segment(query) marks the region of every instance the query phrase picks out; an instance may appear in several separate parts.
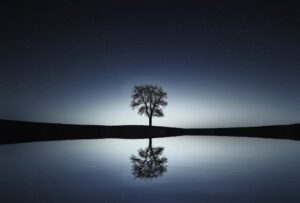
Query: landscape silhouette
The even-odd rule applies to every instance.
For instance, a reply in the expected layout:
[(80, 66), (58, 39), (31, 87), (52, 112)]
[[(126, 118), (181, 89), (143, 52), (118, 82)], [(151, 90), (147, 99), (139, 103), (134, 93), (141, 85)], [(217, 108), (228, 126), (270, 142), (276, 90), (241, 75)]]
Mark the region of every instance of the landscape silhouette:
[(300, 202), (300, 21), (300, 1), (226, 1), (222, 0), (210, 1), (74, 1), (66, 0), (26, 1), (3, 1), (1, 5), (1, 34), (0, 87), (0, 203), (28, 202), (147, 203), (199, 203), (203, 202), (242, 203), (273, 203)]
[(27, 122), (23, 121), (3, 120), (0, 119), (0, 128), (1, 132), (0, 141), (1, 144), (38, 141), (60, 140), (77, 139), (90, 139), (113, 138), (135, 139), (142, 138), (168, 137), (172, 136), (189, 135), (194, 135), (196, 136), (207, 135), (248, 137), (276, 138), (285, 139), (300, 140), (300, 124), (265, 126), (254, 127), (222, 128), (194, 128), (190, 129), (186, 128), (164, 127), (160, 126), (141, 126), (137, 125), (117, 126), (89, 125), (75, 125), (67, 124), (47, 123)]
[(189, 129), (172, 127), (154, 126), (152, 124), (153, 117), (164, 117), (163, 108), (168, 105), (167, 98), (167, 93), (162, 87), (150, 84), (143, 84), (139, 85), (135, 85), (132, 90), (130, 107), (133, 109), (138, 109), (138, 114), (147, 116), (149, 120), (149, 126), (143, 126), (134, 125), (114, 126), (92, 125), (81, 125), (63, 124), (30, 122), (7, 120), (0, 120), (0, 128), (4, 136), (0, 136), (0, 144), (23, 142), (40, 141), (54, 140), (71, 139), (119, 138), (149, 138), (149, 145), (146, 151), (141, 151), (140, 155), (148, 155), (144, 158), (150, 157), (155, 158), (155, 153), (162, 153), (163, 149), (157, 148), (158, 149), (152, 148), (152, 142), (151, 138), (160, 137), (164, 137), (184, 135), (207, 135), (230, 136), (265, 137), (266, 138), (277, 138), (299, 140), (300, 130), (300, 124), (298, 124), (251, 127), (223, 128), (199, 128)]

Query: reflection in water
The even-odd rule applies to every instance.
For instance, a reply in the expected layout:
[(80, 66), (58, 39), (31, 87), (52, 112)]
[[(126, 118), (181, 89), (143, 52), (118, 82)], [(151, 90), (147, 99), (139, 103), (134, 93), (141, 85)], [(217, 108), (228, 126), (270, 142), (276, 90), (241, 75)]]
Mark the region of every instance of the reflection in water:
[[(145, 159), (145, 153), (151, 153), (151, 140), (145, 139), (107, 139), (73, 140), (0, 145), (0, 203), (21, 202), (66, 202), (79, 203), (83, 202), (162, 203), (178, 203), (187, 202), (191, 203), (208, 202), (251, 203), (255, 202), (264, 203), (300, 202), (300, 142), (288, 140), (215, 136), (183, 136), (179, 137), (156, 138), (152, 139), (154, 147), (163, 146), (166, 150), (152, 148), (153, 153), (160, 151), (160, 155), (155, 158), (161, 160), (162, 155), (168, 157), (168, 162), (164, 161), (156, 166), (159, 170), (151, 174), (146, 170), (141, 162)], [(138, 147), (146, 148), (149, 142), (149, 150), (145, 149), (141, 157), (137, 151)], [(133, 157), (133, 162), (128, 158)]]
[(133, 155), (132, 154), (130, 158), (132, 163), (132, 173), (136, 178), (145, 179), (150, 179), (159, 177), (163, 175), (167, 170), (167, 166), (165, 165), (167, 162), (167, 158), (163, 156), (162, 155), (164, 148), (165, 147), (152, 147), (152, 138), (149, 138), (149, 146), (144, 149), (142, 149), (142, 148), (138, 150), (138, 156)]

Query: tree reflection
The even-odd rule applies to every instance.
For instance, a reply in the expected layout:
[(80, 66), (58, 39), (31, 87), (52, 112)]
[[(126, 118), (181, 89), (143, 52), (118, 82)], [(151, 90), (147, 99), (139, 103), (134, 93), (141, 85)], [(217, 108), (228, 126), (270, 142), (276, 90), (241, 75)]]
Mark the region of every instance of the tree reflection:
[(163, 156), (162, 155), (164, 148), (165, 147), (152, 147), (152, 138), (149, 138), (149, 146), (144, 149), (142, 149), (142, 148), (138, 150), (138, 156), (133, 155), (130, 157), (132, 164), (132, 173), (136, 178), (145, 179), (150, 179), (159, 177), (163, 175), (167, 170), (167, 166), (165, 165), (167, 162), (167, 158)]

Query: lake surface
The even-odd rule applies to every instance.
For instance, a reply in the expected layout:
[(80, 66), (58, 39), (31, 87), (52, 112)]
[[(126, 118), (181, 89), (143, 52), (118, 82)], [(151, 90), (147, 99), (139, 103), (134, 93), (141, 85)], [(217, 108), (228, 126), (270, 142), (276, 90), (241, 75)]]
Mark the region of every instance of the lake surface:
[(198, 202), (300, 202), (300, 142), (288, 140), (208, 136), (181, 136), (179, 137), (144, 139), (106, 139), (55, 141), (5, 145), (0, 145), (0, 202), (139, 202)]

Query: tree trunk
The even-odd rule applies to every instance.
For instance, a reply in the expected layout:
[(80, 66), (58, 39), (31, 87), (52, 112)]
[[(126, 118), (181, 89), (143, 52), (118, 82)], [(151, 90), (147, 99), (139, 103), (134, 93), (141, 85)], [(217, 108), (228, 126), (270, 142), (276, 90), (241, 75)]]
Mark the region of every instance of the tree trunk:
[(148, 148), (150, 148), (151, 150), (152, 146), (152, 138), (149, 138), (149, 143)]
[(149, 125), (151, 128), (152, 124), (152, 117), (149, 117)]

